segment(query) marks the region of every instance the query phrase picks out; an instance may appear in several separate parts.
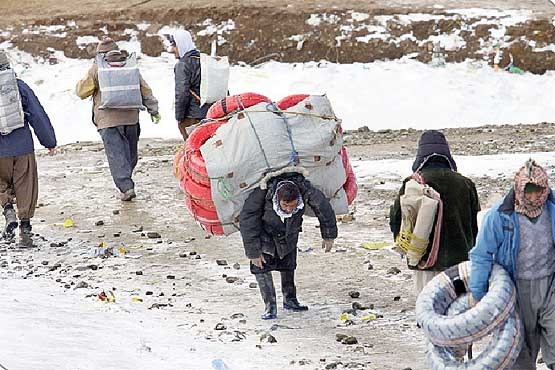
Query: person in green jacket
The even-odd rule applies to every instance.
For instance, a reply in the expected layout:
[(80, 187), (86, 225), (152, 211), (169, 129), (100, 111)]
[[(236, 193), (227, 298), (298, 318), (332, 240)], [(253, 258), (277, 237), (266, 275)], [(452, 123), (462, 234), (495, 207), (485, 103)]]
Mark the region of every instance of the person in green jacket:
[[(443, 217), (436, 264), (424, 270), (409, 266), (414, 272), (415, 291), (417, 296), (427, 283), (436, 275), (446, 269), (469, 259), (468, 253), (474, 245), (478, 231), (477, 222), (477, 213), (481, 210), (475, 185), (471, 180), (458, 173), (456, 164), (451, 155), (449, 146), (445, 137), (441, 132), (433, 130), (423, 132), (419, 140), (417, 155), (412, 167), (412, 171), (421, 175), (427, 185), (431, 187), (439, 193), (443, 204)], [(404, 182), (390, 210), (390, 228), (396, 240), (401, 228), (401, 217), (400, 196), (404, 194), (406, 184), (412, 177), (407, 177)], [(428, 241), (431, 246), (434, 235), (433, 230)], [(428, 251), (422, 258), (425, 262), (428, 257)]]

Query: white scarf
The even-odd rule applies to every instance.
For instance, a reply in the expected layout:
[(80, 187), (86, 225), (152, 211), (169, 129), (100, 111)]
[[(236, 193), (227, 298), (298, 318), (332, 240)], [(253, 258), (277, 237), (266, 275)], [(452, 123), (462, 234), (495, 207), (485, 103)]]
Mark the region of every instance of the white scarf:
[(189, 31), (183, 30), (178, 30), (174, 32), (173, 37), (175, 41), (178, 51), (180, 59), (187, 53), (192, 50), (195, 50), (196, 48), (195, 44)]
[(302, 198), (303, 197), (299, 195), (296, 208), (290, 213), (285, 212), (281, 209), (277, 195), (279, 189), (287, 183), (294, 183), (291, 181), (280, 181), (277, 185), (272, 201), (273, 201), (273, 208), (277, 215), (281, 218), (282, 222), (286, 219), (291, 217), (299, 211), (304, 208), (304, 203)]

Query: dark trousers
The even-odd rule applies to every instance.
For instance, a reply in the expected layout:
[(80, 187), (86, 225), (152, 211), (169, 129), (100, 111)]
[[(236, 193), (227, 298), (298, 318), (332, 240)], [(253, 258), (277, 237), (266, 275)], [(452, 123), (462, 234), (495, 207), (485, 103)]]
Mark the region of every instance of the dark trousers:
[(133, 171), (138, 161), (138, 144), (140, 133), (140, 127), (138, 123), (134, 125), (118, 126), (99, 130), (104, 146), (109, 165), (110, 171), (113, 179), (116, 186), (122, 193), (135, 187), (132, 178)]

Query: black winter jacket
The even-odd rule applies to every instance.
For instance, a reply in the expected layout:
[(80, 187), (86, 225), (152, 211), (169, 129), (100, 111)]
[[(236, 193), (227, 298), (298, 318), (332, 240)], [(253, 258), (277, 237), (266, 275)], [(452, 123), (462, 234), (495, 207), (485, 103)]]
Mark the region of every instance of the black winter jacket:
[[(186, 118), (205, 119), (210, 104), (206, 104), (201, 107), (198, 97), (200, 97), (201, 72), (200, 61), (200, 54), (198, 50), (191, 50), (182, 57), (174, 67), (175, 79), (175, 117), (178, 122)], [(191, 91), (197, 96), (195, 97), (191, 92)]]
[[(468, 253), (475, 243), (478, 230), (477, 221), (477, 213), (481, 210), (476, 189), (474, 184), (471, 180), (448, 168), (425, 168), (420, 171), (426, 183), (440, 193), (443, 204), (443, 219), (437, 261), (429, 270), (442, 271), (452, 266), (469, 259)], [(411, 178), (406, 178), (390, 211), (390, 227), (395, 240), (400, 231), (401, 225), (401, 217), (400, 196), (404, 194), (406, 184)], [(433, 239), (433, 231), (429, 239), (431, 245)], [(425, 261), (428, 257), (428, 253), (421, 259)]]
[[(269, 180), (267, 190), (255, 189), (246, 200), (240, 215), (240, 230), (245, 250), (246, 256), (250, 259), (258, 258), (263, 253), (275, 256), (281, 259), (297, 248), (298, 237), (302, 226), (304, 210), (309, 205), (319, 220), (322, 239), (335, 239), (338, 233), (337, 229), (335, 213), (329, 202), (321, 191), (315, 188), (301, 174), (285, 174)], [(289, 180), (295, 182), (299, 187), (305, 207), (283, 222), (273, 209), (273, 199), (277, 183), (283, 180)]]

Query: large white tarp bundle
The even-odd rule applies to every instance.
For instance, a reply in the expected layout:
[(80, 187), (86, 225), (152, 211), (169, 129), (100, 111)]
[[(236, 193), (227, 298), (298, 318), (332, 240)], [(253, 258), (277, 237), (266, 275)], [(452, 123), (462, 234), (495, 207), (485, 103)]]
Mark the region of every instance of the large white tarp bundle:
[[(346, 176), (339, 153), (343, 144), (339, 121), (335, 116), (327, 96), (311, 96), (282, 113), (277, 113), (277, 108), (272, 104), (260, 103), (234, 115), (227, 123), (218, 128), (214, 136), (206, 141), (201, 150), (211, 182), (212, 199), (216, 207), (219, 219), (223, 226), (226, 235), (238, 230), (238, 221), (240, 212), (247, 197), (266, 175), (297, 165), (301, 173), (305, 172), (307, 178), (329, 198), (337, 215), (348, 213), (347, 197), (342, 187), (346, 180)], [(294, 161), (296, 151), (298, 160)]]

